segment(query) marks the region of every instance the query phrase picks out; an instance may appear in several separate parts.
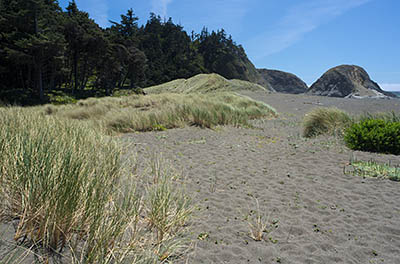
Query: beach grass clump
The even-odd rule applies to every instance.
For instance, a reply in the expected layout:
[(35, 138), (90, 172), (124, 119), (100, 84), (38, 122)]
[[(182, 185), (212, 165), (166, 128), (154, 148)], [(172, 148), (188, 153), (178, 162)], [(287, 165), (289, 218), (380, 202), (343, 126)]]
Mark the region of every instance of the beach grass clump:
[(314, 137), (323, 134), (337, 135), (342, 136), (346, 128), (350, 126), (353, 122), (351, 117), (345, 112), (336, 108), (315, 108), (309, 113), (305, 117), (303, 123), (303, 135), (306, 137)]
[(400, 167), (396, 167), (386, 163), (382, 164), (372, 160), (368, 161), (353, 161), (348, 164), (352, 167), (351, 173), (358, 176), (365, 177), (385, 179), (389, 179), (393, 181), (400, 181)]
[(259, 118), (272, 117), (277, 115), (276, 111), (266, 104), (232, 93), (210, 93), (206, 94), (170, 94), (134, 95), (125, 97), (117, 98), (89, 99), (80, 101), (75, 105), (69, 105), (58, 107), (50, 106), (46, 106), (45, 114), (55, 115), (72, 119), (82, 120), (98, 124), (109, 133), (118, 132), (149, 131), (160, 130), (190, 126), (196, 126), (206, 128), (212, 128), (219, 125), (249, 126), (249, 120)]
[(344, 138), (346, 145), (351, 149), (372, 152), (385, 153), (399, 155), (400, 153), (400, 122), (391, 120), (396, 120), (396, 116), (392, 117), (389, 117), (380, 119), (372, 118), (364, 118), (360, 121), (354, 124), (348, 129), (346, 131)]
[(55, 251), (63, 247), (72, 237), (75, 232), (88, 235), (99, 225), (98, 221), (105, 218), (104, 214), (114, 191), (112, 186), (116, 186), (120, 173), (120, 151), (116, 144), (83, 125), (72, 122), (65, 122), (50, 117), (44, 117), (20, 108), (1, 109), (0, 146), (0, 179), (1, 215), (2, 219), (18, 219), (19, 223), (16, 230), (15, 241), (26, 237), (34, 243)]
[[(168, 241), (176, 235), (185, 224), (193, 210), (190, 198), (182, 191), (184, 189), (177, 187), (183, 183), (178, 173), (176, 173), (169, 165), (163, 166), (167, 163), (162, 160), (162, 158), (157, 157), (151, 159), (151, 177), (147, 177), (150, 181), (146, 188), (148, 194), (146, 197), (145, 204), (148, 227), (153, 230), (156, 236), (157, 244)], [(161, 255), (165, 255), (164, 251)]]
[(383, 120), (387, 122), (400, 122), (400, 114), (393, 111), (392, 112), (386, 113), (378, 113), (372, 114), (370, 113), (366, 113), (359, 118), (359, 121), (369, 120), (376, 119)]
[[(0, 109), (0, 195), (0, 220), (16, 222), (14, 239), (39, 259), (45, 262), (52, 256), (63, 257), (63, 250), (69, 251), (67, 262), (76, 263), (140, 263), (153, 263), (171, 257), (182, 246), (181, 231), (191, 211), (189, 202), (174, 181), (175, 174), (164, 173), (161, 183), (149, 183), (139, 192), (136, 187), (141, 178), (125, 170), (121, 161), (121, 149), (115, 140), (102, 134), (85, 122), (45, 115), (40, 108), (22, 108), (13, 107)], [(159, 208), (165, 210), (153, 221), (157, 236), (148, 231), (148, 219), (154, 219), (152, 212)], [(21, 258), (19, 253), (11, 252), (11, 256), (7, 256), (0, 261), (11, 258)]]

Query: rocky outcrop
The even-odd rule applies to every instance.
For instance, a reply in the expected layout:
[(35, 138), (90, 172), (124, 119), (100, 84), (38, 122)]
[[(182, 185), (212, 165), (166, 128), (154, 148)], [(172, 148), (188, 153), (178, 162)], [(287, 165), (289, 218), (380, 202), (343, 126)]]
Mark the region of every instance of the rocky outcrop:
[(295, 75), (294, 74), (276, 70), (264, 69), (258, 69), (258, 71), (266, 82), (276, 91), (278, 92), (296, 94), (303, 93), (307, 92), (308, 88), (307, 84)]
[(382, 97), (394, 97), (394, 95), (381, 89), (377, 83), (371, 80), (367, 72), (361, 67), (354, 65), (340, 65), (329, 70), (325, 73), (309, 88), (308, 92), (309, 94), (335, 97), (353, 97), (357, 98), (372, 97), (377, 98)]

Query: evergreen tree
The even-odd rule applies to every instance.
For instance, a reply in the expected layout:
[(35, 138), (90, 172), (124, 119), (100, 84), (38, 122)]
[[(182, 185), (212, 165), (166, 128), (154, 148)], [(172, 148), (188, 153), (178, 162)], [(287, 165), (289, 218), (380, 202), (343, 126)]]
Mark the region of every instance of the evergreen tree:
[(187, 78), (199, 73), (205, 72), (202, 61), (199, 57), (197, 50), (192, 43), (191, 39), (184, 30), (182, 26), (173, 24), (171, 17), (167, 22), (162, 22), (160, 17), (152, 13), (149, 20), (146, 25), (141, 31), (142, 39), (140, 47), (145, 53), (148, 59), (148, 67), (146, 73), (147, 80), (148, 85), (153, 85), (179, 78)]
[(64, 26), (64, 34), (68, 45), (67, 48), (67, 53), (69, 74), (67, 79), (69, 84), (73, 87), (73, 91), (80, 89), (84, 89), (98, 62), (99, 54), (101, 54), (105, 44), (105, 37), (100, 27), (90, 18), (88, 13), (78, 10), (76, 3), (73, 1), (69, 3), (67, 10), (67, 14)]
[(2, 16), (0, 20), (0, 28), (1, 36), (0, 45), (5, 66), (8, 70), (7, 74), (16, 84), (10, 86), (26, 89), (34, 89), (42, 102), (44, 99), (44, 88), (52, 89), (54, 85), (54, 79), (62, 58), (65, 45), (63, 36), (60, 32), (59, 28), (62, 17), (62, 12), (57, 1), (51, 0), (2, 0), (0, 7), (0, 12)]
[(122, 53), (121, 60), (121, 69), (118, 83), (118, 87), (123, 87), (128, 78), (129, 80), (131, 89), (135, 88), (138, 83), (140, 84), (144, 79), (144, 75), (147, 61), (146, 55), (138, 48), (140, 40), (139, 39), (138, 17), (135, 16), (132, 9), (129, 9), (126, 15), (121, 15), (121, 23), (113, 22), (111, 28), (107, 31), (109, 38), (114, 45), (118, 45), (119, 53)]
[(240, 61), (241, 59), (241, 51), (239, 47), (234, 43), (231, 37), (227, 37), (225, 31), (222, 29), (216, 32), (214, 31), (208, 34), (208, 30), (204, 28), (201, 33), (199, 37), (200, 43), (199, 47), (199, 51), (204, 58), (205, 67), (211, 72), (217, 73), (229, 79), (237, 78), (241, 79), (240, 77), (244, 71)]

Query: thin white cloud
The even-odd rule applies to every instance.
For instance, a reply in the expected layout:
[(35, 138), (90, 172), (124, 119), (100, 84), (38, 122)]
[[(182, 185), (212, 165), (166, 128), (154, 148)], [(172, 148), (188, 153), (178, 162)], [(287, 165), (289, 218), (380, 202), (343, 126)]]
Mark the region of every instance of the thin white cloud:
[(381, 83), (383, 84), (379, 84), (382, 89), (386, 91), (400, 91), (400, 83), (389, 83), (391, 84), (385, 83)]
[(168, 5), (174, 0), (152, 0), (152, 12), (153, 12), (157, 15), (159, 15), (164, 18), (168, 17), (167, 16), (168, 10)]
[(90, 17), (95, 20), (97, 24), (104, 28), (108, 26), (109, 24), (109, 18), (108, 14), (109, 8), (107, 2), (107, 0), (76, 0), (79, 9), (83, 10), (89, 13)]
[(285, 16), (278, 22), (274, 29), (263, 33), (246, 43), (247, 50), (249, 50), (249, 54), (252, 58), (259, 59), (281, 51), (289, 47), (304, 37), (304, 35), (314, 30), (323, 24), (341, 15), (347, 11), (367, 3), (372, 0), (315, 0), (296, 5), (289, 9)]

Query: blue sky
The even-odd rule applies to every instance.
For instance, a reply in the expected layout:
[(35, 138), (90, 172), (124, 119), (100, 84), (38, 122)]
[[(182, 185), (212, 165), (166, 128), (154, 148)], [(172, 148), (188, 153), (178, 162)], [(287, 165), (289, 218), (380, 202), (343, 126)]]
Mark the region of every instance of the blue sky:
[[(103, 28), (109, 25), (109, 20), (119, 21), (121, 15), (131, 8), (140, 19), (140, 23), (146, 23), (151, 11), (165, 18), (172, 17), (173, 21), (182, 25), (187, 32), (200, 32), (204, 25), (212, 30), (224, 28), (238, 44), (243, 45), (250, 59), (256, 67), (282, 70), (296, 74), (308, 84), (312, 84), (329, 68), (342, 64), (355, 64), (365, 68), (372, 79), (379, 83), (385, 90), (400, 90), (400, 17), (400, 0), (201, 0), (86, 0), (75, 0), (81, 10), (87, 11)], [(65, 8), (69, 0), (60, 0), (60, 5)]]

